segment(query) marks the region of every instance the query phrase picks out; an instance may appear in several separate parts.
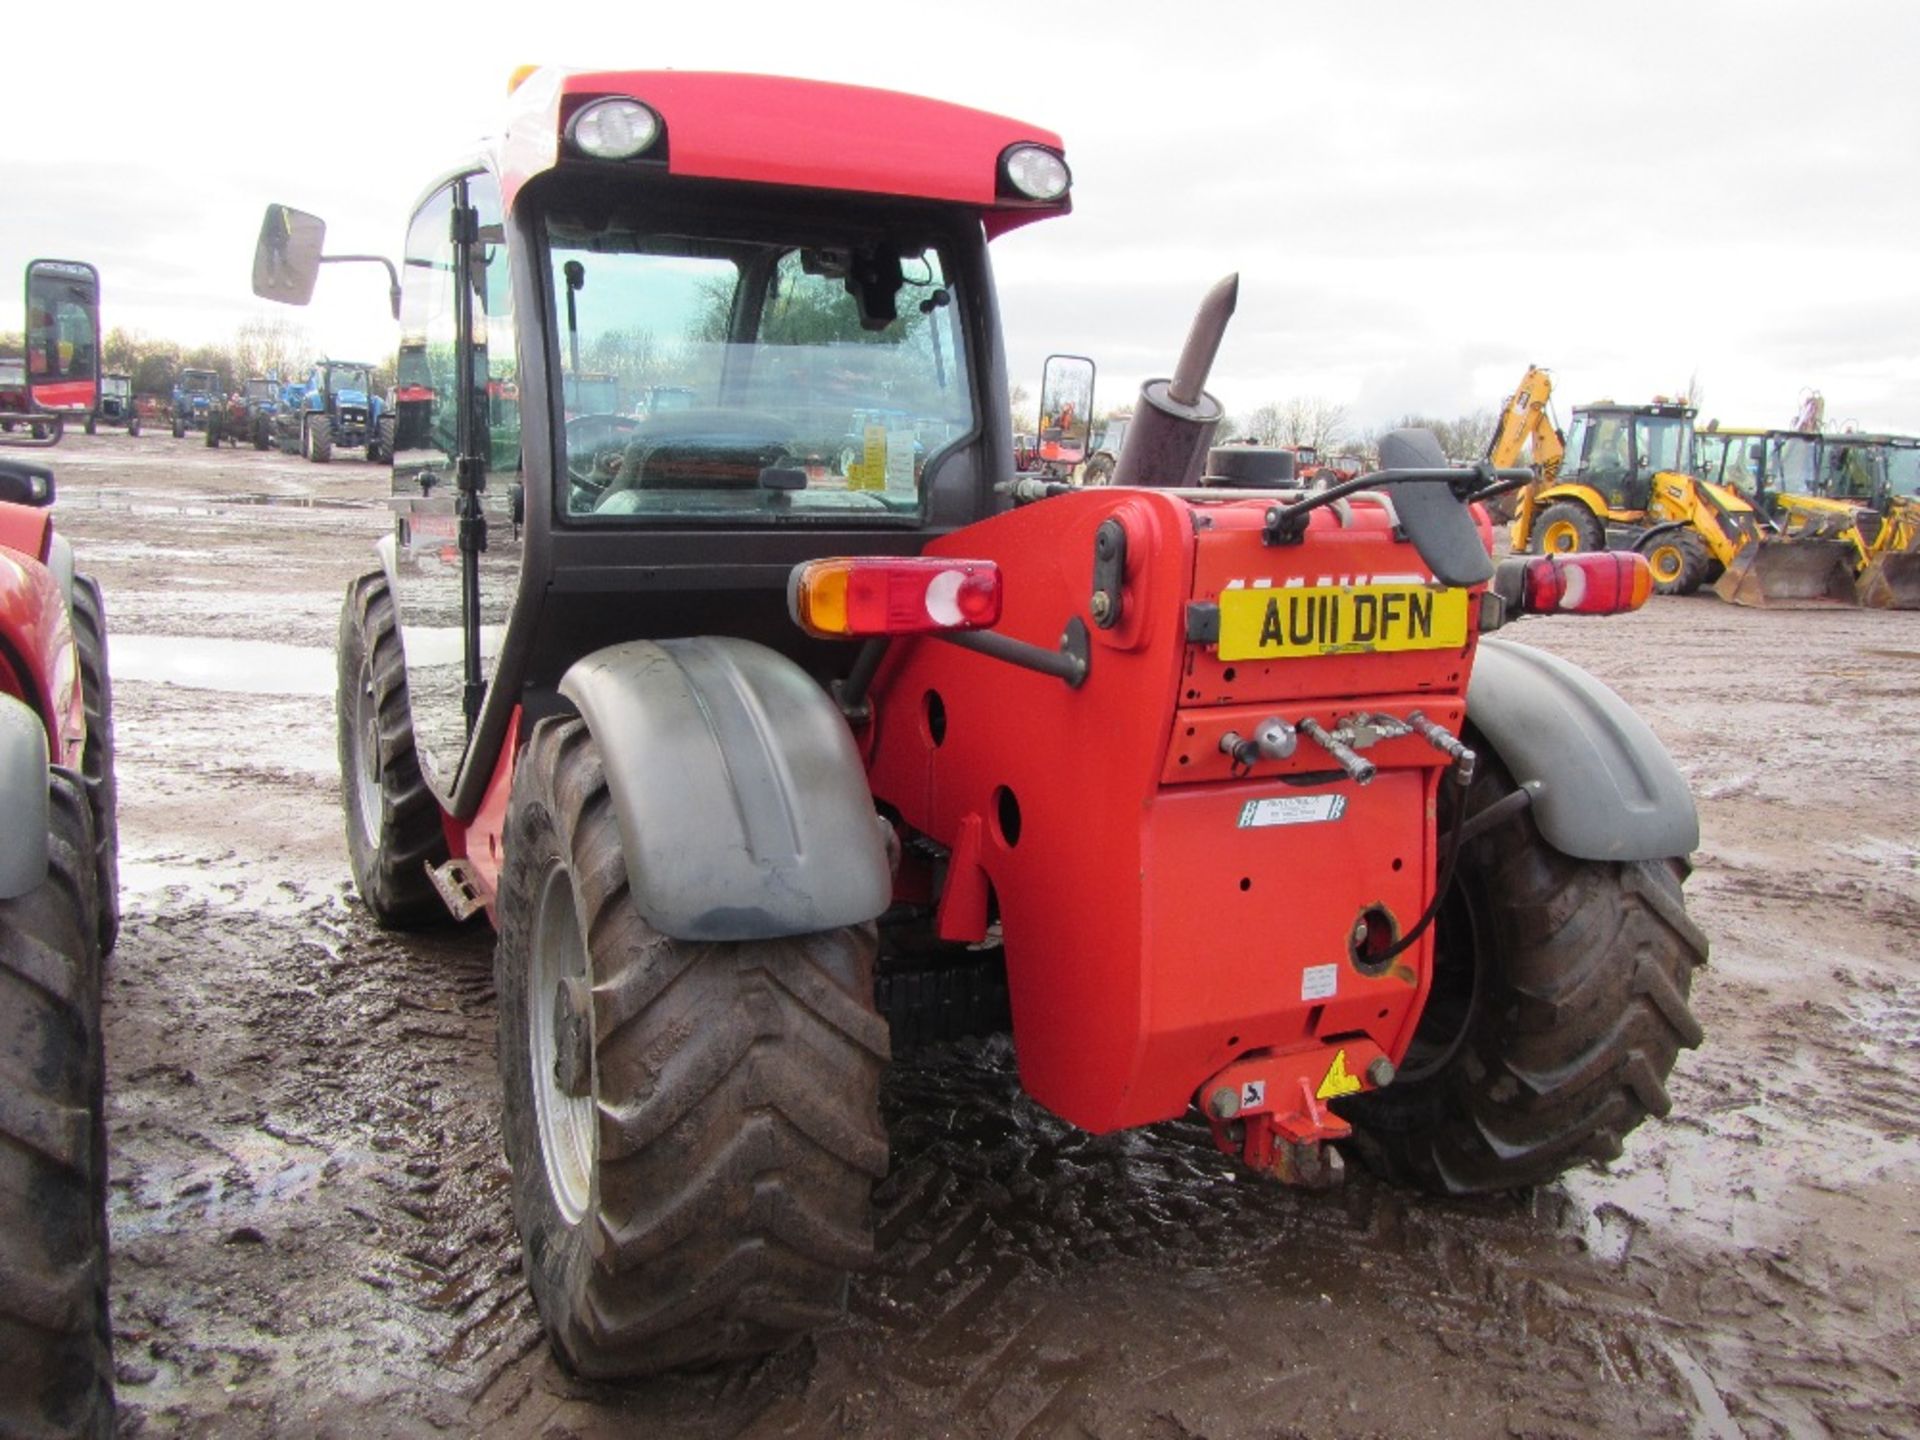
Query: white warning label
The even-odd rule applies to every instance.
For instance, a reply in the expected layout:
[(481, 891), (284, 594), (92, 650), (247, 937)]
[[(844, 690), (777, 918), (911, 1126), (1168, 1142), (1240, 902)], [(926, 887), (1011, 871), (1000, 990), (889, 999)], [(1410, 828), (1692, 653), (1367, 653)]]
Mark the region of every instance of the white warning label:
[(1241, 1087), (1240, 1108), (1244, 1111), (1264, 1105), (1266, 1086), (1265, 1080), (1246, 1081)]
[(1346, 796), (1326, 795), (1276, 797), (1245, 802), (1239, 814), (1238, 828), (1251, 828), (1318, 823), (1340, 820), (1346, 807)]
[(1302, 972), (1301, 989), (1301, 1000), (1306, 1001), (1324, 1000), (1335, 996), (1337, 989), (1339, 966), (1333, 963), (1305, 967)]

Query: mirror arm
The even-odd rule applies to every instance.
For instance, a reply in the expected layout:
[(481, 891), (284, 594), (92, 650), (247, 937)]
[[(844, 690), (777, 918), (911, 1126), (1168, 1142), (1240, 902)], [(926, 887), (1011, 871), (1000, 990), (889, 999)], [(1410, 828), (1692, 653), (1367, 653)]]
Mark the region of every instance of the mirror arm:
[(386, 268), (390, 281), (390, 304), (393, 318), (397, 321), (400, 317), (401, 303), (401, 288), (397, 271), (392, 261), (384, 256), (351, 254), (347, 255), (324, 255), (318, 258), (320, 264), (353, 262), (378, 263)]

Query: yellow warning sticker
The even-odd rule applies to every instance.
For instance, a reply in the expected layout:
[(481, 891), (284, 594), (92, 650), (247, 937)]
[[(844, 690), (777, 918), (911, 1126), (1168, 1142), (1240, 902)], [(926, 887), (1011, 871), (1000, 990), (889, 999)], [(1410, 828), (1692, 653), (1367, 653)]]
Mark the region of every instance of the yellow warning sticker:
[(1335, 1098), (1359, 1092), (1363, 1089), (1362, 1082), (1347, 1069), (1346, 1050), (1337, 1051), (1333, 1061), (1316, 1092), (1316, 1097), (1320, 1099)]

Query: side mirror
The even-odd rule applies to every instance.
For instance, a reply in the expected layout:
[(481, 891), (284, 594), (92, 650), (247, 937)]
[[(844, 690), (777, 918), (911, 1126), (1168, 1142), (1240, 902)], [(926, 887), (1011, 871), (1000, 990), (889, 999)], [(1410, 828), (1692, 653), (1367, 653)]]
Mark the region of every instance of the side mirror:
[(1039, 458), (1044, 462), (1073, 466), (1083, 462), (1088, 455), (1096, 368), (1092, 360), (1083, 356), (1051, 355), (1044, 362), (1040, 400)]
[(9, 459), (0, 459), (0, 502), (36, 507), (45, 507), (53, 502), (55, 495), (54, 473), (48, 467)]
[(301, 307), (309, 303), (317, 280), (326, 231), (325, 222), (318, 217), (280, 204), (270, 204), (266, 209), (253, 263), (252, 288), (257, 297)]
[(100, 336), (98, 310), (98, 273), (90, 263), (56, 260), (35, 260), (26, 268), (26, 374), (29, 409), (90, 415), (98, 406)]

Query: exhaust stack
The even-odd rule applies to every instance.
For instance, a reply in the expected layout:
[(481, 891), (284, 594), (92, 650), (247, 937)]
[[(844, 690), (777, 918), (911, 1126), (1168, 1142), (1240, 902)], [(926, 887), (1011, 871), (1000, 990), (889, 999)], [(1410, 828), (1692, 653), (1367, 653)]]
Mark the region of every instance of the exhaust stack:
[(1220, 403), (1203, 389), (1228, 323), (1237, 305), (1238, 273), (1219, 281), (1203, 298), (1171, 379), (1150, 379), (1142, 384), (1133, 422), (1129, 427), (1111, 480), (1114, 485), (1192, 486), (1199, 483), (1214, 433), (1225, 412)]

